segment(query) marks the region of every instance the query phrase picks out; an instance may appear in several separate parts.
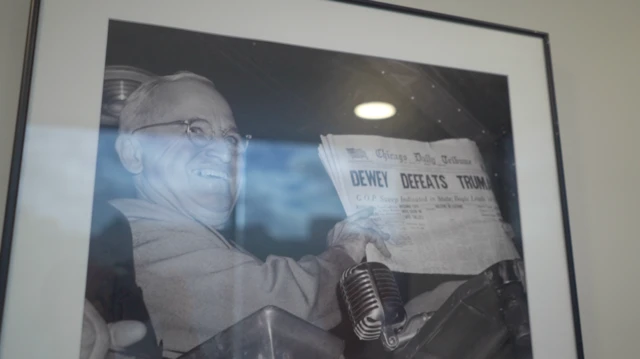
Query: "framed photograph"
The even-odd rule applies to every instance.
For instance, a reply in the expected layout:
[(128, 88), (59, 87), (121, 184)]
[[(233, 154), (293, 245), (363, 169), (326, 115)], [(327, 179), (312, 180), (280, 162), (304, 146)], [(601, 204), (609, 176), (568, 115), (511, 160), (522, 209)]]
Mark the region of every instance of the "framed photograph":
[(10, 358), (322, 358), (467, 359), (583, 358), (548, 34), (369, 1), (293, 0), (93, 2), (66, 0), (32, 4), (0, 263), (3, 308), (0, 356)]

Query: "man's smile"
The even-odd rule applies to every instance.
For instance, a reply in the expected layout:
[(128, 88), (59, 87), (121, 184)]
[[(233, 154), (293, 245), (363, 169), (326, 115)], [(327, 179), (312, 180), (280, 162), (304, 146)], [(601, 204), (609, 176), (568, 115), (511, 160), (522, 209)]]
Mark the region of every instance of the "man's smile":
[(202, 178), (208, 179), (212, 179), (216, 178), (220, 179), (229, 180), (229, 176), (226, 172), (214, 169), (201, 168), (197, 168), (190, 171), (192, 175), (195, 175)]

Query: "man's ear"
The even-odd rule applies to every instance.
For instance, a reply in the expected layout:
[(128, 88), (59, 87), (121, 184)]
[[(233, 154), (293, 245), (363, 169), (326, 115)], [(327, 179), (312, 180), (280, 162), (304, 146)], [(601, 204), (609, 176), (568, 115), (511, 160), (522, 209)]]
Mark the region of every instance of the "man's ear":
[(128, 135), (121, 135), (117, 138), (115, 146), (121, 162), (128, 171), (133, 174), (137, 174), (141, 173), (143, 169), (142, 148), (138, 140)]

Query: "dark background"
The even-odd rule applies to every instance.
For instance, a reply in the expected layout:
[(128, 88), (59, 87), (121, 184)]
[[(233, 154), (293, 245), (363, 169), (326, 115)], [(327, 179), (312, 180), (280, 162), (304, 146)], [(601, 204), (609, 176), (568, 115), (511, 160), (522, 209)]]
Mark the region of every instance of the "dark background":
[[(121, 65), (136, 67), (160, 76), (186, 70), (208, 77), (231, 104), (239, 129), (264, 144), (283, 144), (318, 147), (321, 134), (368, 134), (427, 141), (451, 138), (468, 138), (476, 141), (482, 152), (503, 216), (513, 227), (516, 234), (516, 246), (520, 248), (520, 233), (507, 78), (502, 76), (344, 53), (213, 35), (111, 20), (109, 29), (106, 66)], [(271, 235), (262, 226), (230, 224), (224, 234), (227, 238), (237, 241), (261, 259), (272, 253), (297, 258), (307, 254), (317, 254), (324, 250), (326, 233), (344, 216), (318, 217), (310, 227), (308, 235), (294, 240)], [(117, 127), (111, 124), (103, 123), (101, 132), (96, 183), (96, 199), (107, 199), (133, 196), (130, 178), (120, 165), (113, 147)], [(395, 105), (399, 112), (391, 119), (382, 121), (364, 121), (355, 116), (353, 110), (356, 105), (368, 101), (386, 101)], [(245, 190), (248, 199), (261, 179), (259, 174), (249, 172)], [(263, 155), (250, 146), (247, 155), (247, 168), (259, 165)], [(242, 223), (253, 223), (251, 216), (268, 215), (268, 204), (261, 203), (263, 211), (247, 211)], [(327, 173), (319, 170), (318, 177), (332, 187)], [(421, 284), (416, 286), (432, 286), (431, 281), (423, 278)], [(333, 191), (335, 202), (339, 205), (337, 194)], [(302, 190), (299, 200), (305, 202)], [(283, 179), (290, 174), (282, 172)]]

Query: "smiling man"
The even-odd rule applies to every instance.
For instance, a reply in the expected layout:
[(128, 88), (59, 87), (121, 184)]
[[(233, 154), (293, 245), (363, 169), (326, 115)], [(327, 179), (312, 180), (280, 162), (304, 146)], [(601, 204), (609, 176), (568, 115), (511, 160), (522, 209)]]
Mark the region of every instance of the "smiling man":
[(229, 219), (237, 199), (242, 179), (240, 175), (248, 139), (239, 134), (229, 105), (208, 79), (191, 73), (180, 73), (158, 78), (144, 84), (129, 96), (120, 116), (120, 134), (116, 142), (116, 149), (123, 165), (133, 176), (138, 198), (114, 200), (110, 202), (127, 216), (132, 228), (137, 281), (143, 289), (153, 325), (164, 345), (166, 357), (174, 357), (190, 349), (266, 305), (275, 305), (325, 329), (335, 326), (340, 320), (336, 286), (343, 271), (363, 258), (367, 243), (373, 243), (383, 254), (389, 255), (384, 243), (388, 236), (380, 231), (370, 219), (371, 210), (362, 211), (337, 224), (327, 236), (327, 250), (319, 256), (308, 256), (296, 261), (290, 258), (271, 256), (264, 261), (259, 260), (222, 236), (218, 231)]

